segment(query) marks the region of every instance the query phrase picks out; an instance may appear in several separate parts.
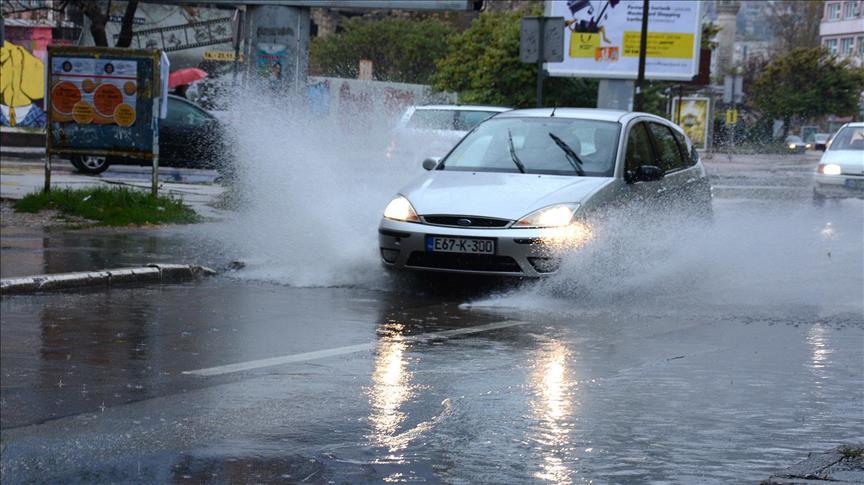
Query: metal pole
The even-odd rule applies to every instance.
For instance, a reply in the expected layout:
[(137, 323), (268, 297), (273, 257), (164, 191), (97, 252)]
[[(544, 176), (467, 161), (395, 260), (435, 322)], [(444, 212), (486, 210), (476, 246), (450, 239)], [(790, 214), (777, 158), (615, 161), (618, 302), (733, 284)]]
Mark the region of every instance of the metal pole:
[[(736, 95), (737, 73), (732, 75), (732, 107), (733, 113), (737, 110)], [(735, 124), (731, 123), (729, 124), (730, 132), (730, 141), (729, 139), (730, 147), (730, 154), (732, 149), (735, 145)], [(737, 112), (736, 115), (737, 118)]]
[(50, 155), (46, 154), (45, 164), (44, 185), (43, 191), (46, 193), (50, 193), (51, 181), (52, 160)]
[(154, 83), (159, 89), (152, 90), (158, 94), (152, 98), (152, 110), (153, 114), (152, 125), (152, 151), (153, 155), (152, 164), (151, 187), (151, 195), (155, 198), (158, 194), (158, 178), (159, 156), (159, 145), (160, 105), (163, 98), (167, 101), (167, 93), (162, 93), (161, 51), (156, 51), (153, 57), (154, 69)]
[(236, 87), (239, 69), (240, 55), (240, 47), (242, 39), (241, 36), (244, 31), (245, 10), (240, 10), (239, 8), (235, 10), (235, 15), (237, 15), (237, 19), (236, 26), (237, 32), (235, 32), (234, 55), (233, 72), (232, 87)]
[(645, 72), (645, 67), (647, 42), (649, 7), (649, 0), (643, 0), (643, 9), (641, 29), (639, 62), (634, 101), (634, 111), (642, 111), (644, 104), (644, 97), (643, 88)]
[(544, 37), (545, 33), (545, 25), (546, 17), (540, 17), (539, 22), (539, 40), (537, 65), (536, 98), (536, 107), (538, 108), (542, 107), (543, 75), (544, 77), (543, 66), (543, 62), (545, 55)]
[(682, 100), (683, 94), (683, 89), (680, 84), (678, 87), (678, 99), (676, 113), (676, 124), (680, 125), (681, 123), (681, 107), (683, 99)]

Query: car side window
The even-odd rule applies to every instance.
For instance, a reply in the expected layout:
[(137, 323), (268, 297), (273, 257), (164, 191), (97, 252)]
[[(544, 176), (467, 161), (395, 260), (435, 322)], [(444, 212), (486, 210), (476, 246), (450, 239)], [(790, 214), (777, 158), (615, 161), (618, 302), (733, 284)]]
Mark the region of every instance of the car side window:
[(645, 124), (640, 122), (631, 127), (627, 141), (625, 167), (625, 171), (634, 171), (643, 165), (653, 165), (655, 164), (651, 146), (651, 142), (645, 129)]
[(671, 129), (664, 125), (657, 123), (649, 123), (651, 132), (656, 143), (657, 155), (657, 160), (655, 164), (665, 171), (670, 171), (679, 169), (685, 166), (681, 151)]
[(684, 165), (688, 167), (692, 166), (696, 164), (698, 160), (695, 150), (691, 152), (688, 152), (687, 144), (686, 140), (682, 134), (676, 130), (673, 129), (672, 132), (677, 142), (684, 161)]
[(472, 129), (481, 122), (496, 114), (496, 112), (482, 111), (469, 111), (465, 110), (456, 112), (455, 129), (458, 130), (468, 131)]
[(197, 108), (187, 103), (169, 98), (167, 114), (165, 121), (168, 124), (176, 126), (193, 127), (200, 127), (204, 125), (208, 122), (209, 118)]

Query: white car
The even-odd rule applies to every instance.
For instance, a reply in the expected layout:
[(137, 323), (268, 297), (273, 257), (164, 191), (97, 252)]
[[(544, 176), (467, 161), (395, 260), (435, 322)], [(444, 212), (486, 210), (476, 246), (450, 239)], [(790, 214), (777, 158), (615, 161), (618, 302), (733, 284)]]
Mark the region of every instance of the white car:
[(389, 158), (412, 160), (422, 156), (444, 156), (469, 131), (483, 121), (501, 112), (508, 111), (512, 108), (492, 106), (468, 105), (425, 105), (408, 107), (401, 117), (391, 136), (385, 155)]
[(591, 237), (591, 216), (596, 210), (633, 203), (693, 208), (701, 217), (711, 215), (711, 192), (704, 169), (689, 139), (679, 127), (662, 118), (644, 113), (591, 109), (558, 108), (519, 110), (499, 114), (476, 127), (443, 160), (428, 159), (422, 164), (430, 172), (402, 189), (386, 207), (379, 228), (379, 245), (383, 263), (387, 268), (537, 277), (558, 271), (561, 252), (575, 249)]
[(864, 198), (864, 122), (845, 124), (831, 139), (825, 152), (820, 160), (814, 182), (814, 201), (819, 204), (827, 198)]

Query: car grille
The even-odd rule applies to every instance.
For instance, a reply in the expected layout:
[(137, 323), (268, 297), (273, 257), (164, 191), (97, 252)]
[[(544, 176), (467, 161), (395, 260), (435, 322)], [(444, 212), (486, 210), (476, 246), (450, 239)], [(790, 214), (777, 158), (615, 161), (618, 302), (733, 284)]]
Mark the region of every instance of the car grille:
[[(487, 228), (497, 228), (506, 227), (511, 221), (502, 219), (468, 216), (430, 215), (432, 216), (423, 216), (423, 221), (428, 224), (445, 226), (458, 227)], [(465, 221), (470, 221), (470, 223), (465, 223)], [(462, 224), (458, 223), (462, 220)]]
[(406, 264), (411, 267), (476, 271), (522, 273), (521, 269), (512, 257), (504, 256), (446, 253), (431, 253), (418, 251), (411, 254)]

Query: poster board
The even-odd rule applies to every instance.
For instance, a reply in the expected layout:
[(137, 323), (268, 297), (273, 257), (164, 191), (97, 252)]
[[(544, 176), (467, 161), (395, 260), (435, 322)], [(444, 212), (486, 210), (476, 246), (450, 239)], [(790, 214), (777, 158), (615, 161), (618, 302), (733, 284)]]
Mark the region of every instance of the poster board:
[(46, 151), (48, 155), (88, 155), (111, 156), (151, 161), (158, 153), (158, 113), (156, 109), (161, 90), (160, 75), (160, 51), (99, 47), (53, 46), (48, 47), (48, 63), (46, 71), (46, 109), (48, 116), (46, 131)]
[[(565, 17), (564, 47), (565, 55), (562, 62), (546, 63), (545, 67), (550, 76), (603, 78), (608, 79), (637, 79), (643, 4), (643, 0), (546, 0), (545, 15)], [(701, 2), (696, 0), (650, 0), (645, 71), (645, 79), (691, 81), (699, 72), (699, 65), (701, 34)]]
[(692, 97), (672, 98), (671, 113), (671, 120), (680, 126), (687, 134), (697, 149), (705, 149), (707, 145), (709, 128), (709, 124), (713, 118), (711, 116), (711, 103), (709, 97), (701, 97), (696, 96)]

